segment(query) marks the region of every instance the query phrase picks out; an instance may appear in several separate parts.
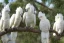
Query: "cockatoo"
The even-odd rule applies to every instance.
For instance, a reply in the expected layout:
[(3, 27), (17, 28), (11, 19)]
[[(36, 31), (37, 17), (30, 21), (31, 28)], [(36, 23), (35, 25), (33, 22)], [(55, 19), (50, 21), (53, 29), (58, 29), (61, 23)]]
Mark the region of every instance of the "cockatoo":
[(44, 43), (49, 43), (49, 36), (50, 24), (49, 20), (46, 18), (45, 13), (42, 13), (41, 10), (38, 14), (38, 17), (40, 20), (39, 26), (41, 31), (41, 42)]
[(28, 3), (25, 8), (25, 9), (28, 11), (24, 13), (23, 16), (23, 21), (25, 21), (26, 26), (34, 27), (36, 24), (36, 15), (33, 13), (35, 12), (34, 9), (35, 9), (34, 6), (29, 3)]
[[(16, 14), (13, 14), (10, 19), (10, 26), (11, 28), (18, 27), (19, 26), (22, 19), (21, 14), (22, 16), (23, 10), (21, 7), (18, 7), (16, 10)], [(11, 43), (15, 43), (15, 41), (17, 36), (17, 32), (11, 32)]]
[[(0, 31), (5, 31), (6, 27), (8, 30), (10, 28), (9, 23), (10, 18), (9, 13), (10, 9), (8, 3), (2, 10), (2, 16), (0, 22)], [(1, 37), (3, 43), (8, 43), (9, 35), (10, 34), (6, 34)]]
[[(53, 26), (53, 30), (57, 31), (59, 35), (60, 33), (60, 36), (63, 31), (64, 29), (64, 24), (63, 15), (60, 13), (56, 15), (55, 18), (55, 22)], [(55, 32), (54, 34), (53, 32), (53, 36), (56, 36)]]

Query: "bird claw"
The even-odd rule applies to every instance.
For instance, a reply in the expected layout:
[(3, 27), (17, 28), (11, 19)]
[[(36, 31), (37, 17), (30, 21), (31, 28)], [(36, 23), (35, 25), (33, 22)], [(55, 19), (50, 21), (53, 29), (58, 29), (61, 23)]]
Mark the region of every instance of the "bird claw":
[(7, 31), (7, 28), (4, 30)]
[(31, 27), (29, 26), (24, 27), (27, 29), (28, 29)]

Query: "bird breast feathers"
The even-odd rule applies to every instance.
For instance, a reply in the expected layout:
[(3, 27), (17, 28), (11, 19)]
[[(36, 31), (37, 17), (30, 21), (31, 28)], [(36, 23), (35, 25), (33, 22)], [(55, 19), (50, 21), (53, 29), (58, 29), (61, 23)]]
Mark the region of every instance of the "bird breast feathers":
[(64, 26), (64, 22), (62, 20), (61, 22), (59, 21), (57, 22), (56, 23), (56, 27), (61, 28), (63, 28)]
[(45, 31), (43, 30), (48, 31), (50, 28), (50, 23), (47, 19), (46, 21), (40, 21), (40, 30), (42, 30)]
[(10, 27), (13, 25), (15, 17), (15, 14), (13, 14), (10, 19)]
[(19, 26), (22, 19), (22, 17), (20, 16), (17, 18), (15, 18), (14, 25), (14, 27), (18, 27)]
[(34, 19), (34, 14), (27, 14), (26, 17), (26, 19)]

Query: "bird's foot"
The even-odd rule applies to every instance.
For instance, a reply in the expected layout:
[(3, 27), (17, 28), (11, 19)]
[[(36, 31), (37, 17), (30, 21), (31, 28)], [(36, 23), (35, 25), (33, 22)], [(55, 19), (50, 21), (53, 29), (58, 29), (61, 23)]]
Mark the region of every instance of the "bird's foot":
[(7, 29), (6, 27), (5, 31), (9, 30)]
[(29, 28), (31, 26), (27, 26), (24, 28)]

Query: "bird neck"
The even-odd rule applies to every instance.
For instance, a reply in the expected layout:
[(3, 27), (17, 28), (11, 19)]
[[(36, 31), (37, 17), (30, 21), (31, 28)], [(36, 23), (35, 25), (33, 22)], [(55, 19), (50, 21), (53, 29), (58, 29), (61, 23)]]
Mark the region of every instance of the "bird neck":
[(47, 18), (42, 18), (39, 20), (43, 21), (47, 20)]
[(33, 14), (35, 12), (31, 9), (29, 9), (28, 12), (29, 14)]
[(30, 14), (32, 13), (28, 11), (28, 14)]
[(61, 18), (57, 19), (54, 21), (63, 21), (63, 19)]
[(5, 19), (9, 19), (10, 17), (8, 13), (4, 12), (3, 11), (2, 16), (3, 21)]
[(16, 13), (16, 16), (21, 16), (21, 14), (20, 13)]

